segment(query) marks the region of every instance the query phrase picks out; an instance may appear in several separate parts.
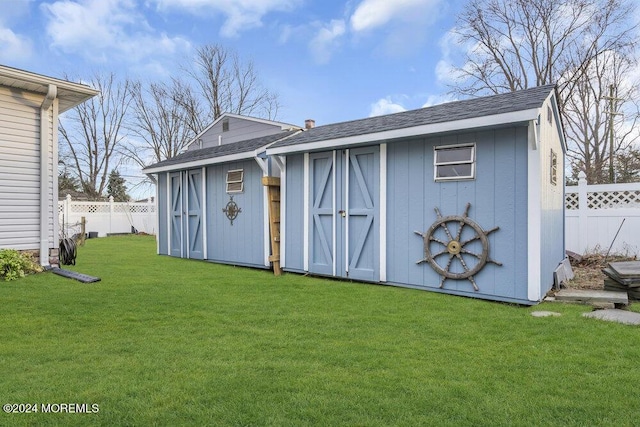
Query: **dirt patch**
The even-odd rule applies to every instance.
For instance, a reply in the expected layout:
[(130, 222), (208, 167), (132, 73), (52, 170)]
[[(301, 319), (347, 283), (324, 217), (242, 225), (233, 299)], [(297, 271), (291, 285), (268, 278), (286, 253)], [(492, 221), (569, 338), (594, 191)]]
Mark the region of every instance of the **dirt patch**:
[(581, 261), (571, 260), (571, 265), (575, 275), (574, 279), (565, 284), (567, 288), (576, 289), (603, 289), (605, 275), (601, 270), (610, 262), (629, 261), (637, 259), (634, 257), (614, 256), (610, 256), (605, 260), (605, 255), (595, 254), (589, 254), (582, 257)]

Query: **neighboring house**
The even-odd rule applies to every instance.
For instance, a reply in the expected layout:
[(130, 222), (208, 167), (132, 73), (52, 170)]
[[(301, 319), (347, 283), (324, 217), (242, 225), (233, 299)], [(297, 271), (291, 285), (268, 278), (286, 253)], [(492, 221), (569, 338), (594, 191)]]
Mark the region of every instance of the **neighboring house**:
[(395, 114), (298, 130), (284, 130), (262, 137), (238, 138), (239, 142), (210, 146), (211, 138), (201, 135), (205, 148), (193, 150), (144, 170), (158, 176), (159, 219), (158, 253), (259, 267), (269, 266), (267, 199), (260, 180), (264, 175), (281, 176), (280, 264), (285, 271), (316, 274), (531, 305), (541, 300), (553, 284), (553, 272), (564, 257), (564, 161), (566, 149), (554, 86), (543, 86), (518, 92), (455, 102)]
[(566, 148), (554, 85), (549, 85), (511, 93), (448, 103), (412, 111), (317, 127), (271, 145), (266, 155), (279, 158), (281, 166), (281, 266), (284, 270), (346, 278), (524, 304), (534, 304), (541, 300), (553, 285), (553, 272), (564, 258), (564, 160)]
[(285, 123), (228, 113), (224, 113), (185, 146), (188, 151), (228, 144), (280, 133), (284, 131), (299, 130), (297, 126)]
[[(267, 197), (266, 191), (261, 182), (262, 177), (269, 175), (274, 168), (264, 154), (266, 147), (276, 141), (300, 132), (300, 128), (292, 125), (228, 114), (224, 114), (203, 132), (195, 138), (187, 151), (172, 158), (147, 167), (142, 172), (156, 176), (159, 221), (157, 238), (159, 254), (264, 268), (269, 268), (269, 231)], [(200, 139), (204, 148), (193, 148), (200, 145)]]
[(59, 238), (58, 233), (58, 115), (97, 95), (98, 91), (87, 86), (0, 65), (0, 249), (10, 249), (38, 251), (41, 265), (57, 264)]

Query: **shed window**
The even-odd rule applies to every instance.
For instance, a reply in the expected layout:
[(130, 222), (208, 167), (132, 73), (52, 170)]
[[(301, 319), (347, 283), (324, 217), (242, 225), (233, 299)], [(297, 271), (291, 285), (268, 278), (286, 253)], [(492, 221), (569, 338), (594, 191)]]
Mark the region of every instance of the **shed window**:
[(225, 132), (229, 131), (229, 120), (228, 118), (224, 118), (222, 124), (222, 131)]
[(457, 145), (434, 147), (434, 177), (435, 181), (455, 180), (466, 179), (471, 179), (475, 178), (475, 144), (468, 144), (464, 145)]
[(226, 193), (234, 193), (243, 192), (243, 168), (238, 170), (231, 170), (227, 172), (226, 183)]
[(558, 173), (557, 162), (557, 154), (552, 150), (551, 149), (550, 160), (550, 183), (553, 185), (557, 185), (557, 177)]

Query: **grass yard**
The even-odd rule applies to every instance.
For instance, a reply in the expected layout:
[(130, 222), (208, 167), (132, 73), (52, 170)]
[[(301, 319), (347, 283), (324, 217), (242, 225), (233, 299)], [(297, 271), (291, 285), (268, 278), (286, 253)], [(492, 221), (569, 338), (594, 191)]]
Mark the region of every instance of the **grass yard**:
[[(126, 426), (235, 425), (299, 426), (304, 425), (414, 426), (419, 425), (589, 425), (638, 425), (640, 393), (640, 328), (582, 318), (587, 306), (548, 304), (528, 308), (407, 289), (327, 280), (291, 274), (276, 278), (270, 272), (157, 256), (154, 237), (125, 236), (89, 240), (79, 251), (78, 264), (70, 269), (101, 277), (102, 282), (86, 284), (45, 273), (10, 282), (0, 282), (0, 403), (50, 404), (71, 403), (99, 405), (99, 413), (0, 413), (0, 425)], [(529, 315), (532, 310), (553, 310), (563, 313), (561, 317), (535, 318)]]

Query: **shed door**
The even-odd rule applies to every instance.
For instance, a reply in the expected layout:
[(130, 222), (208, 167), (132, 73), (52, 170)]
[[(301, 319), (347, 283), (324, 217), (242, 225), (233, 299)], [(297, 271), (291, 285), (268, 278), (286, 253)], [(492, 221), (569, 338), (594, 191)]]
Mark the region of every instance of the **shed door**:
[(202, 170), (198, 169), (190, 171), (171, 173), (170, 178), (171, 221), (170, 240), (170, 256), (185, 257), (199, 259), (204, 259), (203, 242), (202, 202), (203, 198)]
[(203, 246), (202, 204), (203, 195), (202, 188), (202, 170), (192, 170), (187, 172), (187, 215), (188, 239), (187, 243), (188, 247), (188, 257), (196, 259), (204, 259)]
[(347, 276), (353, 278), (362, 280), (375, 281), (379, 280), (379, 160), (379, 146), (346, 150), (345, 161), (347, 169), (345, 176), (346, 180), (345, 185), (344, 208), (346, 212), (345, 233)]
[(309, 158), (309, 272), (372, 281), (379, 281), (379, 146), (311, 154)]
[(171, 256), (179, 257), (183, 257), (183, 205), (182, 182), (182, 174), (178, 172), (176, 173), (171, 173), (169, 178), (171, 209), (170, 216), (170, 238), (169, 247)]
[(335, 229), (335, 216), (334, 183), (336, 178), (334, 169), (335, 157), (335, 152), (325, 152), (310, 155), (309, 163), (310, 167), (309, 171), (310, 177), (309, 183), (310, 187), (310, 212), (309, 229), (310, 233), (309, 246), (309, 271), (318, 274), (335, 275), (335, 247), (334, 243)]

